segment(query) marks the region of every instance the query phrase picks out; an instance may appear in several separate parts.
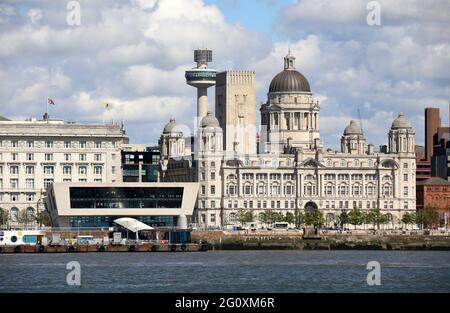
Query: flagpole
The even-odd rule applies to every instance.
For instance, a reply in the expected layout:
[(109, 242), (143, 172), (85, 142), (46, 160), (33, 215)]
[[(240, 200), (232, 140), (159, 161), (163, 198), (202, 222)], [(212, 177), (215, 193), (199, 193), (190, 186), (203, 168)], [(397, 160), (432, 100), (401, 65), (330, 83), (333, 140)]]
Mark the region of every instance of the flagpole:
[(46, 117), (48, 123), (49, 118), (48, 114), (49, 108), (48, 98), (47, 97), (46, 106)]

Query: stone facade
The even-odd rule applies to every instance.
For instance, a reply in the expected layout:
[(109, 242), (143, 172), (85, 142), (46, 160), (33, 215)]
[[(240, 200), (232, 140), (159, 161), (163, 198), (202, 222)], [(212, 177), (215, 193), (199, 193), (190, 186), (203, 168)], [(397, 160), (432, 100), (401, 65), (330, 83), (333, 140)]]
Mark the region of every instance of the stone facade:
[[(341, 211), (359, 208), (365, 211), (376, 208), (391, 215), (392, 226), (399, 226), (404, 213), (416, 211), (415, 194), (415, 177), (416, 163), (414, 149), (414, 131), (402, 112), (394, 121), (388, 135), (388, 145), (384, 152), (375, 152), (372, 145), (366, 145), (364, 134), (354, 120), (344, 129), (339, 152), (324, 148), (320, 138), (319, 118), (320, 102), (312, 96), (307, 79), (295, 70), (295, 59), (290, 53), (285, 57), (284, 70), (275, 77), (270, 85), (267, 102), (261, 106), (261, 139), (259, 153), (240, 153), (221, 149), (222, 133), (217, 125), (203, 125), (198, 132), (200, 142), (216, 143), (211, 145), (202, 145), (194, 157), (186, 155), (177, 158), (161, 154), (162, 165), (161, 176), (164, 181), (176, 181), (180, 179), (192, 179), (200, 185), (194, 220), (204, 226), (221, 226), (237, 223), (237, 209), (253, 210), (255, 218), (264, 210), (271, 209), (285, 213), (318, 208), (324, 213), (327, 225), (332, 227)], [(225, 137), (223, 147), (232, 147), (233, 138)]]
[(10, 226), (16, 225), (17, 215), (20, 210), (26, 210), (31, 214), (43, 209), (43, 200), (47, 188), (54, 182), (96, 182), (113, 183), (122, 181), (121, 164), (121, 148), (124, 143), (128, 143), (128, 139), (120, 125), (92, 125), (69, 123), (51, 120), (47, 121), (28, 120), (26, 121), (0, 121), (0, 207), (10, 212)]

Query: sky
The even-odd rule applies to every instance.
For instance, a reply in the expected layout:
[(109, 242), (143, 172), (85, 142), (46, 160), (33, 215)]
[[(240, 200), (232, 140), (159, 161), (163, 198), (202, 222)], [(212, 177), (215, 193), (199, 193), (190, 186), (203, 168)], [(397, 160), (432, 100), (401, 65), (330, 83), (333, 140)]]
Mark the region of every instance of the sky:
[[(393, 120), (400, 112), (404, 112), (416, 131), (416, 144), (424, 144), (424, 107), (440, 107), (443, 124), (447, 125), (450, 88), (450, 0), (379, 0), (380, 25), (368, 25), (367, 15), (373, 13), (372, 1), (354, 0), (327, 1), (323, 0), (88, 0), (73, 1), (34, 0), (1, 0), (0, 8), (0, 114), (13, 119), (40, 118), (45, 111), (47, 98), (52, 98), (56, 103), (49, 111), (51, 118), (88, 123), (123, 122), (132, 143), (156, 144), (163, 128), (171, 117), (192, 128), (196, 109), (196, 90), (185, 84), (184, 70), (194, 67), (193, 49), (203, 46), (213, 50), (213, 62), (210, 67), (220, 70), (255, 70), (257, 83), (257, 113), (261, 103), (266, 101), (270, 81), (283, 68), (283, 59), (289, 48), (297, 59), (297, 68), (309, 81), (313, 94), (321, 103), (321, 136), (326, 147), (338, 149), (341, 134), (351, 119), (361, 121), (367, 142), (378, 146), (387, 142), (387, 134)], [(214, 110), (214, 88), (209, 88), (209, 110)], [(112, 105), (106, 111), (101, 103), (106, 101)], [(79, 15), (79, 25), (73, 25)]]

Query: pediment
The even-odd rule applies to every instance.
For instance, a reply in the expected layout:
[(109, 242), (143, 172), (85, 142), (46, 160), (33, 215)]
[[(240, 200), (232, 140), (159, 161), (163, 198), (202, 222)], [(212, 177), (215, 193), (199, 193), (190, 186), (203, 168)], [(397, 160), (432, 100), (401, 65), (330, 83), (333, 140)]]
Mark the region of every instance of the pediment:
[(316, 160), (312, 158), (309, 158), (303, 161), (303, 162), (299, 164), (299, 167), (308, 168), (312, 168), (325, 167), (325, 166)]

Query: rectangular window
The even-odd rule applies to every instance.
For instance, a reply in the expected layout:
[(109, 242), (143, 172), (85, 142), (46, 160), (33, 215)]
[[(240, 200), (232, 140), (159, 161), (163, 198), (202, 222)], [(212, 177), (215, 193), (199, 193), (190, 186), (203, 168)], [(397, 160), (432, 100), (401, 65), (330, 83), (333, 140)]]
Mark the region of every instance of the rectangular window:
[(53, 148), (53, 142), (51, 141), (46, 141), (45, 144), (45, 148), (49, 149)]
[(211, 209), (215, 209), (215, 202), (213, 199), (211, 202)]
[(408, 180), (408, 174), (404, 174), (403, 179), (404, 182), (407, 182)]
[(47, 189), (52, 183), (53, 185), (53, 179), (44, 179), (44, 188), (45, 188)]
[(408, 196), (408, 187), (405, 186), (404, 189), (404, 194), (403, 192), (404, 196)]
[(3, 173), (3, 166), (0, 166), (0, 175), (4, 174)]
[(95, 166), (94, 169), (94, 174), (97, 175), (102, 175), (102, 166)]
[(87, 173), (87, 167), (85, 166), (79, 166), (78, 170), (78, 174), (81, 175), (86, 175)]
[(68, 162), (71, 161), (71, 154), (64, 154), (64, 161)]
[(34, 202), (34, 194), (26, 194), (26, 198), (28, 202)]
[(80, 154), (79, 157), (79, 161), (81, 162), (85, 162), (86, 160), (86, 154)]
[(10, 182), (10, 188), (13, 189), (18, 189), (19, 187), (19, 180), (17, 179), (11, 179)]
[(211, 180), (215, 180), (215, 172), (211, 172)]
[(33, 161), (34, 159), (34, 155), (31, 153), (27, 153), (26, 156), (26, 160), (29, 161)]
[(213, 185), (211, 185), (211, 195), (215, 195), (215, 186)]
[(113, 165), (111, 168), (111, 172), (114, 176), (115, 175), (116, 169), (115, 165), (114, 167)]
[(26, 174), (29, 175), (34, 175), (35, 170), (34, 166), (26, 166)]
[(64, 147), (65, 149), (69, 149), (71, 146), (71, 142), (69, 141), (64, 141)]
[(404, 209), (408, 209), (408, 201), (404, 201)]
[(11, 202), (15, 202), (19, 201), (19, 194), (13, 193), (11, 194), (10, 195), (10, 200)]
[(95, 149), (101, 149), (102, 147), (102, 142), (95, 142)]
[(94, 159), (96, 162), (100, 162), (102, 159), (102, 155), (100, 154), (95, 154), (94, 157)]
[(44, 174), (47, 175), (53, 175), (54, 173), (54, 167), (52, 166), (44, 166)]
[(203, 181), (205, 180), (205, 174), (206, 176), (205, 172), (201, 172), (200, 176), (200, 180)]
[(116, 157), (116, 154), (111, 154), (111, 157), (112, 161), (115, 161)]
[(201, 187), (201, 194), (204, 195), (206, 194), (206, 188), (203, 184)]
[(34, 189), (34, 179), (26, 179), (26, 188), (29, 189)]
[(29, 148), (33, 148), (34, 146), (34, 142), (32, 141), (27, 141), (27, 147)]
[(73, 181), (69, 178), (65, 178), (64, 177), (63, 182), (70, 182)]
[(86, 149), (86, 141), (79, 141), (79, 148), (82, 149)]
[(19, 166), (11, 166), (10, 169), (10, 174), (13, 175), (18, 175), (19, 173)]
[(72, 171), (72, 167), (70, 166), (63, 166), (63, 174), (66, 175), (71, 175)]
[(53, 161), (53, 154), (45, 154), (45, 161)]
[(17, 140), (13, 140), (12, 142), (11, 140), (11, 147), (14, 148), (18, 148), (19, 146), (19, 144)]
[(19, 157), (18, 159), (18, 153), (12, 153), (11, 156), (11, 160), (14, 161), (18, 161)]

